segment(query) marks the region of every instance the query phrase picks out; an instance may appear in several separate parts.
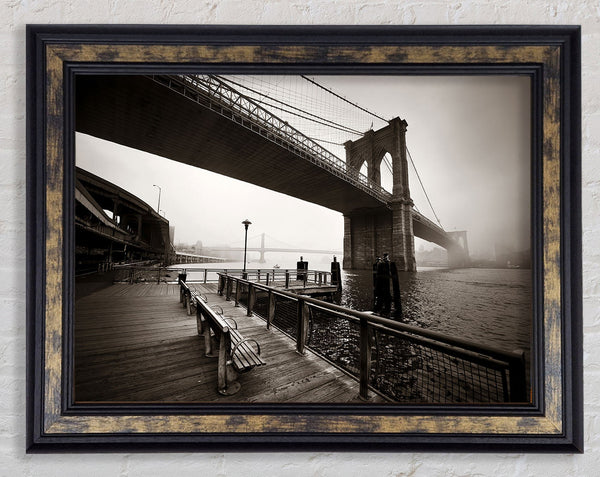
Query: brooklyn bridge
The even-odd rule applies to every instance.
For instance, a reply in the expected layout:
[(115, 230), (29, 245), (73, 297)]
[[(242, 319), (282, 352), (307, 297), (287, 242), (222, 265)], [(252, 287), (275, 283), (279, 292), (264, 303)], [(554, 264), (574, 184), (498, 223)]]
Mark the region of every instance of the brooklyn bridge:
[[(344, 142), (345, 158), (337, 157), (320, 143), (282, 119), (274, 112), (283, 109), (282, 101), (266, 103), (250, 88), (238, 82), (216, 75), (142, 75), (136, 76), (78, 76), (76, 87), (76, 131), (250, 183), (338, 211), (344, 216), (343, 265), (344, 269), (369, 269), (375, 257), (388, 252), (400, 271), (416, 271), (414, 236), (435, 243), (447, 250), (449, 266), (455, 268), (469, 266), (467, 231), (448, 231), (416, 209), (409, 184), (409, 166), (416, 168), (407, 147), (407, 122), (397, 117), (386, 120), (384, 127), (369, 130)], [(147, 212), (132, 215), (123, 223), (131, 237), (122, 237), (124, 241), (131, 240), (130, 249), (142, 236), (156, 244), (152, 254), (168, 254), (168, 225), (158, 213)], [(392, 175), (391, 191), (382, 186), (382, 171), (386, 167)], [(142, 222), (153, 228), (153, 233), (142, 233)], [(108, 201), (101, 209), (116, 209)], [(260, 257), (264, 259), (265, 248), (263, 243)]]

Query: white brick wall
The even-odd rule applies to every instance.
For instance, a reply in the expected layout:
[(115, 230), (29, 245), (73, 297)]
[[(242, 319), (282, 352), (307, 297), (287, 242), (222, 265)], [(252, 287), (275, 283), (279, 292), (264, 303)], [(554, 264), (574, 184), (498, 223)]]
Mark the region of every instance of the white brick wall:
[[(502, 476), (506, 475), (581, 476), (597, 475), (600, 462), (600, 347), (596, 344), (600, 337), (600, 113), (600, 5), (599, 0), (427, 0), (189, 0), (169, 1), (134, 0), (120, 2), (116, 0), (3, 0), (0, 7), (0, 277), (1, 332), (0, 338), (0, 476), (96, 476), (117, 475), (123, 477), (159, 475), (195, 476), (199, 475), (238, 476), (294, 475), (311, 476)], [(25, 245), (25, 28), (26, 23), (68, 23), (329, 24), (583, 24), (583, 230), (585, 366), (585, 455), (415, 454), (342, 453), (202, 454), (24, 455), (25, 350), (24, 313)]]

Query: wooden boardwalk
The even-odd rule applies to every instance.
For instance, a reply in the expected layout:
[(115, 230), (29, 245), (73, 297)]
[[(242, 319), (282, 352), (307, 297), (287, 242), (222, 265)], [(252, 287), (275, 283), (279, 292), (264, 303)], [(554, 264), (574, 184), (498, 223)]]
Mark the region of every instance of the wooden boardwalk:
[[(146, 284), (116, 284), (75, 301), (75, 398), (77, 402), (237, 402), (360, 403), (358, 382), (311, 352), (302, 357), (295, 350), (295, 342), (276, 329), (267, 330), (265, 321), (258, 317), (247, 317), (245, 308), (235, 306), (216, 294), (216, 284), (194, 284), (195, 289), (207, 295), (210, 304), (216, 303), (223, 307), (225, 317), (234, 317), (243, 336), (256, 339), (260, 344), (266, 365), (239, 376), (241, 391), (233, 396), (222, 396), (217, 393), (217, 359), (204, 357), (204, 339), (197, 335), (196, 316), (188, 316), (179, 301), (179, 285), (150, 283)], [(384, 402), (381, 397), (370, 392), (372, 402)]]

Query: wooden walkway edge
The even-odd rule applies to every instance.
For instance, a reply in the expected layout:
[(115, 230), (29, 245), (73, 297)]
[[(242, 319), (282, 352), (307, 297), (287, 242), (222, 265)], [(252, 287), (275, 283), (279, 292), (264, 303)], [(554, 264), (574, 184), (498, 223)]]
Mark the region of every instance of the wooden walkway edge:
[[(208, 297), (209, 304), (218, 304), (223, 308), (225, 317), (235, 319), (242, 336), (255, 339), (260, 343), (266, 365), (240, 375), (241, 391), (232, 396), (223, 396), (217, 393), (217, 358), (205, 358), (203, 338), (197, 334), (196, 317), (188, 315), (180, 303), (178, 285), (146, 283), (142, 284), (116, 284), (77, 300), (75, 304), (74, 362), (75, 376), (75, 401), (81, 402), (191, 402), (316, 403), (363, 403), (358, 397), (359, 385), (357, 381), (310, 351), (303, 356), (296, 353), (294, 341), (276, 329), (267, 330), (265, 321), (258, 317), (247, 317), (245, 308), (235, 307), (233, 301), (227, 301), (216, 294), (216, 284), (192, 284), (196, 289)], [(383, 398), (370, 392), (371, 402), (384, 402)]]

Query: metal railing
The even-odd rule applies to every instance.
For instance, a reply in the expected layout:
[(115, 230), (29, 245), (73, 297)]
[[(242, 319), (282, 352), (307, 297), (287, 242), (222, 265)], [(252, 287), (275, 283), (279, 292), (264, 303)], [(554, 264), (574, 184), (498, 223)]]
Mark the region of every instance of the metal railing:
[(381, 201), (386, 204), (391, 200), (391, 194), (380, 185), (355, 169), (351, 168), (341, 159), (296, 129), (261, 106), (250, 98), (237, 91), (229, 84), (212, 75), (183, 75), (179, 76), (151, 75), (150, 78), (176, 92), (256, 133), (264, 138), (317, 165)]
[[(151, 282), (160, 283), (177, 281), (180, 274), (186, 274), (186, 281), (190, 283), (217, 283), (220, 273), (240, 278), (244, 277), (244, 271), (240, 269), (229, 269), (195, 268), (183, 269), (175, 267), (162, 267), (138, 264), (134, 265), (123, 264), (125, 265), (110, 265), (115, 271), (114, 282), (129, 283), (140, 283)], [(292, 286), (326, 286), (331, 284), (331, 273), (326, 271), (293, 269), (246, 269), (245, 277), (249, 280), (268, 285), (288, 288)]]
[[(247, 280), (268, 285), (288, 288), (291, 286), (305, 286), (312, 285), (323, 286), (331, 284), (331, 272), (316, 270), (288, 269), (273, 269), (247, 269), (245, 275)], [(221, 273), (244, 279), (244, 271), (240, 269), (188, 268), (190, 269), (177, 269), (172, 267), (168, 270), (176, 274), (184, 273), (187, 274), (186, 281), (193, 283), (213, 283), (219, 280), (218, 274)]]
[(436, 332), (407, 325), (385, 318), (349, 309), (302, 295), (292, 293), (223, 273), (219, 273), (218, 293), (246, 307), (248, 315), (256, 314), (266, 320), (267, 329), (274, 325), (295, 340), (297, 351), (303, 354), (307, 347), (348, 373), (360, 382), (360, 396), (367, 400), (369, 389), (375, 390), (396, 401), (415, 403), (494, 403), (527, 401), (524, 352), (507, 352)]

